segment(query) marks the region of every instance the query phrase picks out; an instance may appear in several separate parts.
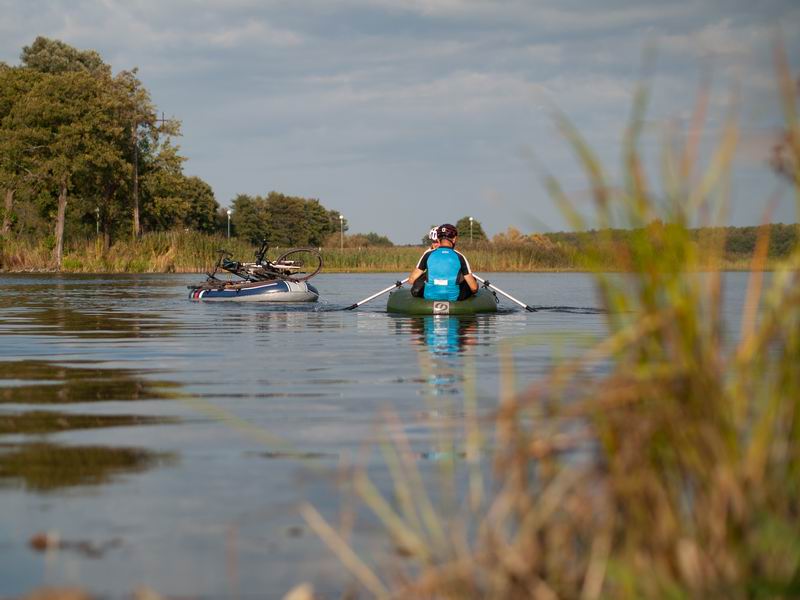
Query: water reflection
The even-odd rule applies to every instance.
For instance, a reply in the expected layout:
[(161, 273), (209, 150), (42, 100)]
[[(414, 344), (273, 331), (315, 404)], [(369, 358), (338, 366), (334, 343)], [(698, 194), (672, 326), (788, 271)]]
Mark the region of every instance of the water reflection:
[(142, 472), (156, 465), (174, 461), (174, 456), (168, 453), (160, 453), (138, 448), (115, 448), (99, 446), (68, 446), (51, 443), (32, 443), (16, 445), (0, 445), (0, 485), (7, 487), (14, 486), (37, 492), (48, 492), (68, 487), (104, 484), (121, 475)]
[(173, 382), (144, 379), (145, 373), (128, 369), (110, 369), (97, 367), (97, 363), (74, 366), (66, 366), (38, 360), (0, 362), (0, 404), (61, 404), (91, 402), (152, 400), (174, 398), (180, 386)]
[(74, 430), (163, 424), (179, 422), (175, 418), (117, 414), (111, 415), (79, 414), (45, 411), (32, 411), (16, 414), (0, 414), (0, 435), (22, 434), (27, 435), (39, 435)]
[(467, 317), (440, 315), (433, 315), (411, 319), (410, 324), (411, 330), (416, 336), (417, 341), (426, 347), (433, 355), (449, 355), (461, 353), (466, 347), (477, 344), (478, 321), (476, 316)]
[[(46, 410), (0, 412), (0, 435), (8, 441), (0, 446), (0, 485), (43, 493), (74, 486), (97, 485), (112, 482), (120, 475), (143, 472), (157, 465), (175, 460), (175, 454), (154, 452), (147, 449), (89, 445), (62, 445), (41, 440), (41, 436), (67, 432), (108, 428), (126, 428), (180, 423), (179, 419), (172, 417), (117, 413), (112, 411), (108, 414), (92, 414)], [(147, 380), (147, 371), (101, 368), (100, 363), (88, 362), (64, 365), (42, 360), (0, 361), (0, 405), (64, 405), (72, 403), (91, 403), (167, 399), (177, 396), (179, 385), (172, 382)], [(35, 436), (35, 443), (25, 443), (25, 436)], [(7, 443), (11, 440), (23, 439), (23, 443)]]
[[(17, 298), (14, 313), (0, 315), (0, 333), (8, 334), (21, 333), (29, 335), (38, 331), (44, 334), (62, 337), (127, 339), (131, 338), (162, 337), (174, 335), (175, 325), (171, 320), (151, 313), (114, 312), (106, 309), (90, 311), (74, 309), (62, 303), (57, 306), (42, 303), (39, 299), (33, 300), (24, 296)], [(21, 307), (26, 310), (20, 312)]]
[(436, 460), (446, 457), (450, 459), (461, 457), (464, 453), (452, 446), (465, 414), (465, 402), (474, 403), (474, 390), (468, 392), (468, 380), (473, 373), (474, 365), (471, 356), (481, 344), (481, 334), (491, 330), (495, 322), (493, 316), (469, 316), (432, 315), (420, 317), (393, 318), (395, 333), (410, 340), (418, 350), (419, 367), (423, 384), (422, 392), (426, 402), (426, 408), (415, 415), (426, 427), (438, 432), (437, 448), (420, 449), (417, 455), (421, 460)]

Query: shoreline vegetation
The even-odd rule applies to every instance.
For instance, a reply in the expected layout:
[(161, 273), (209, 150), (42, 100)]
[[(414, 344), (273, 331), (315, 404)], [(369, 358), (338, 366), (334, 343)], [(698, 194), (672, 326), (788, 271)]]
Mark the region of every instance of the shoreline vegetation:
[[(145, 234), (137, 240), (121, 240), (105, 249), (100, 239), (74, 242), (65, 248), (60, 270), (53, 268), (52, 248), (46, 241), (0, 238), (0, 272), (47, 272), (121, 274), (128, 273), (203, 273), (213, 269), (220, 249), (224, 248), (238, 260), (250, 260), (257, 248), (245, 240), (193, 231), (173, 231)], [(641, 229), (613, 229), (594, 231), (535, 234), (527, 236), (497, 236), (493, 242), (463, 243), (459, 245), (476, 271), (507, 272), (594, 272), (600, 266), (607, 271), (625, 272), (635, 270), (622, 248), (642, 237), (656, 235), (669, 228), (658, 220)], [(739, 271), (750, 270), (759, 235), (767, 234), (769, 241), (763, 269), (771, 270), (792, 251), (800, 238), (800, 225), (774, 224), (760, 227), (724, 227), (689, 230), (689, 241), (706, 259), (696, 266), (701, 269)], [(320, 247), (324, 260), (323, 272), (336, 273), (404, 272), (411, 269), (425, 248), (421, 246), (348, 246), (357, 240), (347, 236), (345, 247)], [(287, 247), (270, 248), (269, 257), (274, 258)]]

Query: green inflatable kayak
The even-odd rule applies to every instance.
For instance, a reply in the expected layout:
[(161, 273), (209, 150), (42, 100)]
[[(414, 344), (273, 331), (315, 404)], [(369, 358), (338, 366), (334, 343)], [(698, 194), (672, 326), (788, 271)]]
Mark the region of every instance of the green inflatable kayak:
[(387, 312), (417, 315), (445, 314), (456, 315), (465, 315), (481, 313), (493, 313), (497, 311), (497, 301), (493, 293), (487, 289), (480, 288), (477, 294), (465, 300), (449, 302), (429, 300), (413, 297), (409, 288), (400, 288), (389, 295), (387, 303)]

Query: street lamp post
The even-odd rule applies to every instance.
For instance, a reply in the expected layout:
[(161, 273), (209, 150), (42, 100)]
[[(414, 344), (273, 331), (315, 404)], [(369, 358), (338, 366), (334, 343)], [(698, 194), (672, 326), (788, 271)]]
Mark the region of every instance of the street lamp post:
[(231, 219), (232, 210), (228, 208), (227, 213), (227, 238), (230, 239), (230, 235)]
[(473, 217), (470, 216), (469, 218), (470, 228), (470, 243), (474, 242), (473, 241)]
[(342, 214), (339, 214), (340, 226), (340, 248), (343, 252), (343, 222), (344, 218)]

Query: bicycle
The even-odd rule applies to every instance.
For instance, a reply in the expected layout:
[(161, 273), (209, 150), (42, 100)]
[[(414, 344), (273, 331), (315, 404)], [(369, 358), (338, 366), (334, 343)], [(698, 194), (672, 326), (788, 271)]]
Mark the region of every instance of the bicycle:
[(228, 259), (232, 254), (223, 249), (218, 250), (219, 258), (212, 273), (207, 274), (210, 281), (219, 281), (215, 275), (220, 268), (249, 281), (262, 281), (280, 279), (297, 282), (306, 281), (319, 273), (323, 264), (321, 254), (315, 248), (297, 248), (291, 249), (278, 257), (274, 262), (265, 257), (269, 247), (266, 238), (255, 255), (255, 262), (243, 262), (233, 261)]

